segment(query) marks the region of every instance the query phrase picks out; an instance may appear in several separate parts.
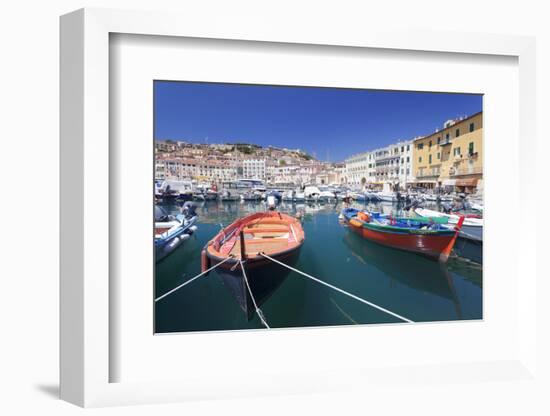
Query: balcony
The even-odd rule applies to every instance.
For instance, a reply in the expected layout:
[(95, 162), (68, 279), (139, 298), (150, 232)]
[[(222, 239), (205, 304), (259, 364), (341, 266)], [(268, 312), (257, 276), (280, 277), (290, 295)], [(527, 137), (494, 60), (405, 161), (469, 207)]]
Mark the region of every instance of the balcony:
[(440, 146), (444, 146), (449, 145), (452, 143), (451, 139), (445, 139), (447, 140), (442, 140), (439, 144)]
[(440, 172), (428, 172), (424, 173), (422, 172), (418, 172), (416, 176), (417, 179), (431, 179), (438, 178), (440, 174)]
[(472, 175), (478, 175), (483, 174), (483, 168), (481, 167), (468, 167), (464, 168), (450, 168), (449, 172), (449, 176), (454, 177)]

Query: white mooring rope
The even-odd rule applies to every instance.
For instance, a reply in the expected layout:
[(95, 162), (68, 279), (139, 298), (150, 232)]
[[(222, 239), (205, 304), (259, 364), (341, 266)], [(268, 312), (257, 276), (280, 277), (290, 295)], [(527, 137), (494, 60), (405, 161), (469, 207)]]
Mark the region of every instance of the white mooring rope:
[(249, 293), (253, 302), (255, 309), (256, 312), (260, 320), (264, 326), (268, 329), (270, 329), (270, 328), (261, 310), (257, 305), (254, 297), (251, 290), (246, 274), (242, 259), (241, 261), (240, 259), (241, 270), (242, 268), (243, 277)]
[(213, 266), (196, 276), (188, 280), (182, 284), (173, 289), (166, 293), (155, 299), (155, 303), (156, 302), (164, 298), (174, 292), (183, 287), (202, 276), (213, 270), (227, 261), (233, 258), (234, 257), (227, 257), (226, 259), (217, 264)]
[(341, 293), (370, 306), (381, 311), (393, 316), (399, 319), (409, 323), (415, 323), (411, 320), (395, 313), (377, 305), (332, 285), (310, 275), (292, 267), (273, 258), (265, 254), (260, 252), (258, 254), (272, 261), (293, 271), (311, 279), (317, 282)]

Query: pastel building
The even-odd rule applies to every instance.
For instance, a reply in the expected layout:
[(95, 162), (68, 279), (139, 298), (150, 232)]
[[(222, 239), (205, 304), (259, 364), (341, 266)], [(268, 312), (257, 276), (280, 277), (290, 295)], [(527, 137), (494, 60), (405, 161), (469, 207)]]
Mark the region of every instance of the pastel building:
[(413, 167), (417, 186), (431, 189), (439, 187), (460, 192), (472, 193), (482, 187), (483, 175), (483, 114), (480, 112), (464, 118), (445, 121), (443, 128), (428, 136), (414, 140)]

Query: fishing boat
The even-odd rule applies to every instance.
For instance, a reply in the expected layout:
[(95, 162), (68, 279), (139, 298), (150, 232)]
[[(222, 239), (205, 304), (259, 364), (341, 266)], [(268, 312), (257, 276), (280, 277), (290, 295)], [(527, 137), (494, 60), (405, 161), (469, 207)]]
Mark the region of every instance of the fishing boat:
[[(298, 258), (300, 250), (305, 238), (303, 229), (298, 219), (275, 211), (267, 211), (249, 215), (239, 219), (223, 229), (211, 240), (207, 243), (201, 253), (202, 267), (203, 272), (224, 261), (216, 270), (222, 281), (235, 298), (250, 321), (255, 311), (254, 299), (259, 308), (280, 285), (288, 275), (289, 270), (260, 255), (261, 252), (288, 265), (294, 265)], [(247, 280), (254, 298), (252, 299), (246, 283), (240, 263), (242, 259)]]
[(182, 208), (182, 213), (175, 216), (170, 215), (161, 207), (155, 205), (155, 261), (158, 262), (174, 251), (179, 246), (190, 238), (193, 233), (197, 230), (197, 226), (193, 225), (197, 222), (196, 206), (187, 201)]
[(394, 248), (419, 254), (445, 262), (447, 261), (455, 243), (464, 218), (461, 218), (455, 227), (451, 227), (430, 219), (426, 220), (417, 218), (397, 218), (376, 212), (362, 211), (352, 208), (345, 208), (342, 212), (342, 217), (352, 231), (373, 242)]

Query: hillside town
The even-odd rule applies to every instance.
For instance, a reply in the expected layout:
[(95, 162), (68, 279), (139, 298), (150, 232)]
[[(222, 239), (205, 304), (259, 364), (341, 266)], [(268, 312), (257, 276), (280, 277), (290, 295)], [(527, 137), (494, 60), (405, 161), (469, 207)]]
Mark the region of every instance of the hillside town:
[(270, 146), (264, 147), (249, 143), (199, 144), (186, 141), (160, 140), (155, 141), (155, 180), (192, 181), (218, 185), (242, 179), (256, 179), (273, 188), (287, 189), (312, 185), (346, 186), (352, 189), (375, 190), (422, 189), (428, 191), (440, 190), (473, 193), (483, 188), (482, 141), (483, 132), (482, 111), (475, 114), (445, 121), (440, 128), (423, 136), (400, 140), (386, 147), (368, 150), (351, 156), (340, 162), (321, 161), (300, 149), (289, 149)]

